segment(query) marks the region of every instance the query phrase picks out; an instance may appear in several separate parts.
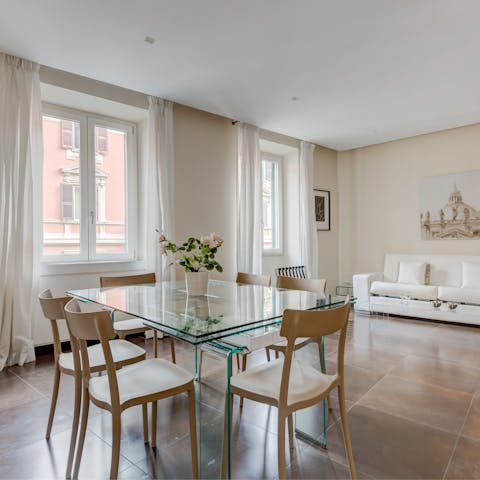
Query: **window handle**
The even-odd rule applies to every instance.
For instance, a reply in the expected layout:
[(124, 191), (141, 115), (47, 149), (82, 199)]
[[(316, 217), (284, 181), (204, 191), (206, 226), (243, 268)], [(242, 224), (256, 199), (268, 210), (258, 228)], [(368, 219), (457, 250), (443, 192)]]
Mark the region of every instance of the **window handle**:
[(95, 213), (92, 209), (90, 212), (90, 215), (91, 225), (95, 224), (94, 223)]

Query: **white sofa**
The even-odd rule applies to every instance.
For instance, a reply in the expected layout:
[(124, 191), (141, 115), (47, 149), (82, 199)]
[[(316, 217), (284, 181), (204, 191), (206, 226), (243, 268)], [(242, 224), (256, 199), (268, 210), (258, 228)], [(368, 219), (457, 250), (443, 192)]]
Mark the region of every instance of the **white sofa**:
[[(375, 312), (461, 323), (480, 325), (480, 256), (385, 254), (384, 272), (359, 274), (353, 276), (353, 288), (356, 299), (355, 309), (361, 311)], [(432, 300), (439, 300), (443, 302), (439, 308), (434, 308)], [(449, 309), (448, 302), (458, 303), (458, 307), (454, 310)]]

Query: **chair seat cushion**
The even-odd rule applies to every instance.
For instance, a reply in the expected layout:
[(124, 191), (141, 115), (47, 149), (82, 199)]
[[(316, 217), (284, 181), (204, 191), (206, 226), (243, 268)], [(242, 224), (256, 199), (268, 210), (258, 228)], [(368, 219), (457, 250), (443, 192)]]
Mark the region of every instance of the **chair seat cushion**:
[[(259, 365), (231, 377), (231, 385), (242, 390), (278, 401), (279, 397), (282, 372), (284, 359), (282, 358), (277, 360)], [(309, 365), (293, 359), (290, 376), (288, 399), (288, 405), (290, 405), (317, 397), (323, 392), (327, 391), (337, 379), (337, 375), (326, 375)]]
[(123, 331), (123, 332), (131, 330), (150, 330), (150, 328), (144, 325), (143, 320), (139, 318), (132, 317), (124, 320), (115, 321), (113, 325), (115, 331)]
[(438, 290), (438, 286), (408, 284), (392, 282), (374, 281), (371, 286), (370, 293), (375, 295), (384, 296), (397, 297), (408, 296), (414, 299), (427, 300), (433, 300), (437, 299)]
[(443, 301), (471, 304), (476, 305), (480, 305), (480, 288), (454, 287), (439, 287), (439, 299)]
[[(281, 341), (269, 346), (268, 348), (273, 348), (278, 347), (283, 349), (287, 347), (288, 340), (283, 340)], [(302, 344), (311, 340), (309, 337), (299, 337), (295, 339), (295, 345), (296, 347), (302, 345)]]
[[(132, 399), (138, 398), (172, 389), (186, 384), (193, 380), (194, 375), (182, 368), (168, 361), (157, 358), (151, 358), (123, 368), (117, 371), (117, 378), (121, 405)], [(105, 403), (110, 404), (110, 389), (107, 375), (99, 377), (91, 377), (89, 385), (89, 389), (91, 396), (100, 401)]]
[[(124, 340), (112, 340), (109, 342), (114, 362), (121, 362), (140, 357), (146, 353), (144, 349), (131, 342)], [(91, 370), (105, 365), (105, 360), (101, 343), (88, 347), (89, 360)], [(74, 371), (73, 354), (71, 353), (62, 353), (59, 358), (59, 365), (65, 369)]]

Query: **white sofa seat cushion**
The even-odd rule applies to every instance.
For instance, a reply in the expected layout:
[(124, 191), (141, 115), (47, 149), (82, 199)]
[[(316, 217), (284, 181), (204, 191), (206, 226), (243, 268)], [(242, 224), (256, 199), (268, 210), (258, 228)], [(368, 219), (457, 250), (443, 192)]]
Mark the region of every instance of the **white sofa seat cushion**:
[[(168, 361), (157, 358), (151, 358), (123, 368), (117, 371), (117, 377), (120, 399), (120, 403), (123, 404), (127, 401), (182, 386), (193, 380), (193, 375), (184, 369)], [(110, 389), (107, 375), (99, 377), (91, 377), (89, 384), (89, 390), (91, 395), (98, 400), (105, 403), (110, 404)]]
[(439, 294), (438, 298), (443, 301), (459, 303), (464, 303), (476, 305), (480, 305), (480, 288), (470, 288), (448, 287), (444, 287), (440, 286), (438, 289)]
[[(110, 346), (114, 362), (122, 362), (130, 359), (139, 358), (143, 355), (145, 355), (145, 350), (131, 342), (118, 339), (109, 341)], [(102, 347), (100, 343), (98, 343), (87, 348), (89, 359), (90, 367), (91, 369), (105, 365), (105, 360)], [(62, 353), (59, 358), (60, 367), (74, 371), (73, 353)]]
[[(271, 362), (267, 362), (257, 366), (247, 369), (246, 371), (231, 377), (231, 385), (243, 390), (267, 397), (278, 401), (280, 392), (281, 379), (284, 359), (282, 358)], [(327, 375), (320, 372), (311, 366), (293, 359), (291, 369), (288, 397), (287, 401), (289, 406), (290, 405), (313, 398), (329, 388), (337, 379), (337, 375)]]
[(374, 295), (396, 297), (408, 296), (414, 299), (427, 300), (433, 300), (437, 299), (438, 291), (438, 286), (406, 284), (390, 282), (374, 281), (371, 286), (370, 293)]

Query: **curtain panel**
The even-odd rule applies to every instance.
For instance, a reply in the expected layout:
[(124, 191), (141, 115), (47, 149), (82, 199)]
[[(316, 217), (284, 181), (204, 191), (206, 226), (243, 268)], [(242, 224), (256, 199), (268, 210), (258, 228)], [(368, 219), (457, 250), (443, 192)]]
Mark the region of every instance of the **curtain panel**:
[(28, 362), (35, 360), (33, 337), (33, 316), (37, 310), (39, 252), (41, 241), (40, 229), (41, 207), (40, 194), (43, 151), (40, 85), (38, 64), (6, 54), (0, 53), (0, 371), (6, 366)]
[(314, 155), (315, 144), (303, 141), (300, 144), (299, 172), (300, 186), (300, 250), (300, 254), (301, 264), (305, 265), (307, 269), (307, 276), (310, 278), (318, 278), (318, 248), (314, 206), (313, 184), (314, 172)]
[(146, 177), (146, 186), (145, 199), (147, 210), (146, 232), (147, 246), (147, 266), (155, 271), (158, 281), (173, 279), (175, 273), (174, 266), (169, 266), (168, 260), (161, 252), (158, 242), (158, 234), (155, 229), (164, 233), (169, 240), (174, 241), (175, 230), (173, 209), (174, 205), (173, 197), (174, 173), (173, 124), (173, 103), (157, 97), (149, 96), (148, 125), (148, 141)]
[(262, 274), (262, 185), (260, 144), (258, 128), (247, 124), (237, 123), (237, 252), (237, 271), (256, 274)]

